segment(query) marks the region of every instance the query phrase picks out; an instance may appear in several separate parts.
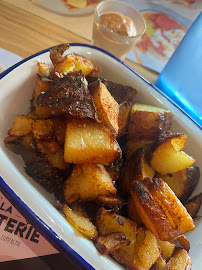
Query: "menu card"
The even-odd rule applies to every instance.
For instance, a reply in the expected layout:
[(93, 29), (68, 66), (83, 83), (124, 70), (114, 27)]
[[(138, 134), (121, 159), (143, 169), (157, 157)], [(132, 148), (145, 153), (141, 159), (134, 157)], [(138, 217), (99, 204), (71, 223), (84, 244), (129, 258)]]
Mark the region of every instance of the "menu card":
[(16, 209), (6, 198), (0, 191), (0, 252), (0, 262), (15, 260), (40, 256), (59, 253), (37, 230), (37, 229), (32, 226)]

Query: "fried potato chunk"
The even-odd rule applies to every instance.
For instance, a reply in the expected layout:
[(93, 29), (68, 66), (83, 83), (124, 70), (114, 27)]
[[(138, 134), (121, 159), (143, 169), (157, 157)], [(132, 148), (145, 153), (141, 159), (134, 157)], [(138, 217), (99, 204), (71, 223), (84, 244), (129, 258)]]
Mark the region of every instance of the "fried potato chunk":
[(126, 193), (130, 194), (131, 186), (134, 181), (141, 181), (145, 178), (149, 177), (153, 178), (155, 172), (149, 165), (145, 157), (145, 151), (142, 147), (133, 153), (133, 154), (128, 161), (119, 180), (119, 184), (122, 191)]
[(88, 238), (94, 240), (97, 238), (98, 234), (96, 227), (93, 224), (85, 211), (79, 206), (78, 205), (74, 206), (71, 208), (65, 204), (63, 208), (63, 213), (64, 213), (67, 220), (73, 227), (83, 234)]
[[(35, 107), (36, 100), (39, 95), (43, 92), (47, 91), (49, 88), (51, 84), (51, 80), (46, 77), (45, 75), (37, 74), (36, 83), (35, 88), (32, 95), (32, 103)], [(45, 78), (47, 79), (44, 79)]]
[(136, 223), (124, 217), (117, 214), (112, 211), (101, 208), (98, 212), (97, 216), (96, 223), (97, 228), (100, 235), (105, 236), (109, 234), (110, 233), (120, 232), (124, 233), (126, 239), (130, 240), (130, 244), (117, 250), (114, 250), (111, 254), (115, 260), (121, 263), (130, 267), (134, 267), (134, 248), (136, 243), (136, 239), (137, 227)]
[(155, 236), (161, 240), (172, 242), (179, 236), (187, 232), (195, 229), (193, 221), (191, 217), (188, 213), (185, 208), (166, 183), (161, 179), (156, 178), (152, 179), (148, 178), (140, 182), (133, 183), (131, 193), (135, 203), (135, 205), (143, 223), (148, 228), (153, 232)]
[(162, 258), (167, 261), (172, 255), (175, 249), (175, 244), (173, 243), (168, 242), (170, 241), (164, 241), (157, 239), (158, 245), (159, 246)]
[(156, 270), (165, 270), (166, 265), (166, 261), (160, 256), (156, 262), (155, 261), (154, 268)]
[(183, 248), (188, 252), (190, 249), (190, 243), (186, 236), (185, 235), (181, 235), (181, 236), (177, 238), (177, 241), (181, 246)]
[(100, 195), (104, 195), (106, 196), (112, 194), (116, 194), (116, 189), (113, 184), (111, 178), (105, 169), (104, 166), (96, 164), (76, 164), (69, 178), (65, 182), (63, 191), (64, 193), (64, 198), (67, 204), (70, 204), (77, 201), (92, 201), (96, 199)]
[(47, 159), (52, 165), (52, 166), (57, 168), (60, 169), (65, 169), (70, 167), (70, 164), (66, 163), (64, 160), (64, 151), (62, 147), (58, 148), (56, 152), (54, 153), (53, 153), (46, 147), (44, 145), (40, 140), (37, 140), (37, 148), (39, 152), (45, 154), (45, 155)]
[(131, 102), (129, 101), (126, 101), (122, 102), (119, 106), (118, 123), (118, 138), (119, 138), (125, 134), (127, 130), (128, 122), (131, 106)]
[(114, 99), (109, 92), (106, 87), (102, 82), (100, 82), (97, 87), (94, 93), (93, 94), (93, 98), (97, 113), (100, 121), (107, 126), (117, 135), (118, 133), (118, 121), (119, 109), (119, 105)]
[(136, 223), (122, 216), (117, 214), (112, 211), (101, 208), (98, 213), (96, 222), (99, 233), (103, 236), (107, 236), (109, 233), (122, 232), (125, 234), (126, 239), (131, 240), (129, 245), (116, 250), (111, 251), (110, 253), (114, 259), (120, 263), (125, 265), (135, 270), (149, 270), (152, 265), (153, 265), (160, 255), (160, 250), (159, 252), (157, 241), (154, 235), (151, 231), (144, 229), (141, 227), (137, 228)]
[(164, 134), (166, 135), (162, 136), (157, 144), (154, 148), (151, 155), (150, 162), (151, 167), (156, 171), (163, 175), (165, 175), (169, 173), (174, 173), (184, 169), (192, 165), (195, 161), (193, 158), (182, 151), (186, 143), (186, 135), (182, 134)]
[(24, 136), (28, 134), (32, 131), (31, 124), (34, 123), (34, 120), (26, 116), (22, 115), (18, 115), (15, 119), (11, 128), (8, 132), (9, 135), (12, 136), (18, 136), (16, 137)]
[(170, 129), (172, 121), (172, 115), (170, 112), (160, 108), (148, 105), (136, 103), (132, 106), (130, 118), (128, 126), (128, 135), (127, 135), (129, 140), (137, 140), (141, 139), (146, 140), (155, 140), (161, 133)]
[(124, 233), (120, 232), (113, 232), (103, 236), (102, 235), (97, 238), (95, 244), (96, 248), (98, 249), (101, 254), (107, 254), (113, 252), (113, 251), (129, 245), (130, 244), (130, 240), (126, 239)]
[(201, 206), (202, 200), (202, 193), (201, 193), (197, 195), (192, 198), (184, 205), (188, 212), (191, 216), (193, 218), (195, 218), (196, 217), (199, 210)]
[(166, 266), (165, 270), (185, 270), (192, 269), (192, 262), (190, 257), (185, 249), (177, 248), (176, 249), (173, 255), (170, 259), (166, 265)]
[(191, 195), (195, 189), (199, 181), (200, 176), (200, 172), (199, 167), (194, 166), (190, 166), (190, 167), (184, 169), (172, 174), (162, 175), (157, 173), (157, 177), (163, 179), (169, 186), (174, 192), (177, 197), (184, 203), (186, 202)]
[(139, 257), (143, 267), (143, 269), (150, 269), (150, 268), (157, 260), (160, 256), (160, 252), (158, 246), (157, 240), (153, 233), (149, 230), (146, 230), (145, 233), (145, 237), (143, 242), (139, 249), (138, 254)]
[(95, 122), (88, 119), (74, 119), (68, 122), (66, 130), (64, 152), (64, 158), (66, 162), (73, 163), (93, 163), (97, 164), (108, 165), (113, 162), (116, 158), (120, 157), (121, 150), (113, 134), (103, 125)]
[(87, 59), (83, 56), (76, 54), (73, 53), (65, 56), (63, 61), (59, 63), (56, 64), (54, 70), (55, 73), (63, 74), (67, 73), (80, 71), (86, 76), (90, 74), (97, 74), (100, 70), (99, 68), (94, 66), (93, 62)]

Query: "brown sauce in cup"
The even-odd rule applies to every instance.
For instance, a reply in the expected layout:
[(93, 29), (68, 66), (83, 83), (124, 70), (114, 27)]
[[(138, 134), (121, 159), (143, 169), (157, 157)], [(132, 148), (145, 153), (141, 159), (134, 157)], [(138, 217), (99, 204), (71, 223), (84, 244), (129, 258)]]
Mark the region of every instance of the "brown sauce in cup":
[(112, 12), (105, 12), (107, 13), (103, 13), (100, 17), (102, 24), (112, 31), (124, 36), (135, 36), (136, 34), (136, 29), (134, 23), (132, 19), (126, 16), (124, 16), (118, 13)]

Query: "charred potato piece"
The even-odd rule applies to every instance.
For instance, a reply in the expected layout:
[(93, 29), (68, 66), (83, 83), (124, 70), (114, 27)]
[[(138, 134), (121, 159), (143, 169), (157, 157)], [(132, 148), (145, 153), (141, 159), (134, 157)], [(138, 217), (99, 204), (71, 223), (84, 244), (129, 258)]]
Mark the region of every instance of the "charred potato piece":
[(20, 143), (22, 139), (22, 137), (9, 135), (4, 139), (4, 143), (7, 144), (13, 144), (17, 145), (20, 144)]
[(180, 248), (176, 248), (176, 249), (173, 255), (170, 259), (166, 265), (166, 266), (165, 270), (191, 270), (192, 268), (192, 263), (191, 259), (186, 250)]
[(156, 178), (154, 179), (148, 178), (140, 182), (136, 181), (132, 186), (132, 194), (138, 213), (146, 227), (150, 229), (158, 239), (165, 241), (173, 242), (177, 237), (187, 232), (195, 229), (193, 221), (191, 217), (188, 213), (185, 208), (166, 183), (161, 179)]
[(61, 194), (61, 186), (68, 176), (69, 172), (69, 169), (65, 170), (61, 170), (51, 165), (46, 158), (46, 156), (42, 154), (38, 155), (34, 155), (32, 159), (30, 161), (26, 162), (25, 161), (26, 166), (25, 169), (26, 173), (47, 190), (52, 193), (57, 193)]
[(97, 164), (108, 165), (113, 162), (116, 158), (120, 157), (121, 150), (114, 136), (105, 126), (95, 122), (88, 119), (74, 119), (68, 122), (66, 130), (65, 142), (64, 151), (65, 151), (64, 156), (65, 161), (69, 163), (93, 163)]
[(125, 85), (116, 83), (105, 79), (92, 76), (87, 76), (86, 78), (90, 86), (91, 83), (95, 83), (98, 81), (96, 80), (101, 80), (102, 83), (105, 84), (106, 87), (113, 97), (119, 104), (126, 101), (132, 101), (134, 97), (137, 93), (136, 89), (130, 86)]
[(116, 189), (113, 184), (111, 178), (102, 165), (94, 164), (76, 164), (70, 176), (66, 181), (63, 188), (64, 198), (67, 204), (73, 203), (77, 201), (91, 201), (96, 199), (100, 195), (107, 196), (111, 194), (116, 194)]
[(138, 216), (138, 212), (137, 210), (133, 199), (131, 195), (128, 200), (127, 209), (128, 217), (135, 222), (138, 226), (142, 225), (143, 222), (142, 221), (139, 215)]
[(67, 220), (73, 227), (83, 234), (88, 238), (94, 240), (97, 238), (98, 234), (96, 227), (93, 224), (87, 214), (82, 208), (81, 206), (76, 205), (71, 208), (65, 204), (63, 208), (63, 213), (64, 213)]
[(178, 134), (169, 134), (165, 133), (160, 138), (159, 142), (153, 148), (150, 160), (150, 164), (153, 169), (157, 172), (163, 175), (165, 175), (169, 173), (174, 173), (184, 169), (192, 165), (195, 161), (193, 158), (182, 151), (186, 143), (186, 135), (177, 133)]
[(184, 205), (191, 217), (194, 218), (196, 217), (201, 205), (202, 201), (202, 193), (201, 193), (197, 195), (192, 198)]
[(101, 195), (101, 194), (96, 198), (96, 202), (100, 203), (102, 205), (106, 208), (111, 208), (109, 209), (113, 208), (113, 210), (116, 206), (118, 209), (121, 208), (124, 202), (123, 199), (122, 199), (115, 195), (111, 195), (105, 196), (107, 195)]
[(118, 123), (118, 138), (119, 138), (125, 134), (127, 130), (128, 121), (131, 108), (131, 102), (129, 101), (126, 101), (122, 102), (119, 106)]
[(59, 111), (64, 114), (68, 113), (74, 117), (87, 118), (91, 118), (97, 120), (97, 115), (92, 96), (90, 94), (88, 90), (87, 83), (84, 75), (80, 73), (70, 73), (60, 79), (53, 80), (50, 87), (45, 93), (41, 93), (37, 98), (36, 103), (37, 106), (48, 107), (52, 109)]
[(172, 115), (170, 112), (160, 108), (148, 105), (136, 103), (132, 106), (130, 118), (128, 126), (128, 131), (127, 135), (129, 140), (155, 140), (161, 133), (170, 129), (172, 120)]
[(134, 153), (133, 154), (128, 161), (119, 180), (120, 189), (124, 192), (130, 194), (131, 186), (134, 181), (142, 181), (144, 178), (149, 177), (153, 178), (155, 172), (149, 165), (145, 157), (145, 151), (142, 147)]
[(27, 135), (27, 134), (31, 133), (32, 129), (31, 126), (33, 122), (34, 124), (34, 120), (26, 116), (22, 115), (18, 115), (15, 119), (11, 128), (8, 132), (9, 136), (16, 136), (18, 137)]
[(100, 235), (96, 240), (95, 245), (98, 250), (101, 254), (107, 254), (112, 252), (116, 250), (129, 245), (130, 244), (130, 240), (126, 239), (124, 233), (120, 232), (113, 232), (104, 236)]
[(157, 177), (163, 179), (169, 186), (173, 191), (178, 198), (184, 203), (186, 202), (191, 195), (195, 189), (199, 181), (200, 177), (200, 172), (199, 167), (193, 166), (188, 167), (182, 170), (172, 174), (162, 175), (157, 173)]
[(117, 102), (116, 102), (107, 89), (105, 85), (101, 82), (100, 82), (97, 87), (94, 93), (93, 94), (93, 98), (96, 109), (98, 115), (98, 119), (105, 125), (109, 127), (117, 136), (118, 132), (118, 124), (119, 106)]
[(69, 44), (62, 44), (57, 46), (56, 46), (51, 49), (50, 52), (50, 58), (54, 66), (56, 66), (58, 64), (63, 62), (64, 60), (64, 59), (63, 55), (66, 50), (69, 49)]

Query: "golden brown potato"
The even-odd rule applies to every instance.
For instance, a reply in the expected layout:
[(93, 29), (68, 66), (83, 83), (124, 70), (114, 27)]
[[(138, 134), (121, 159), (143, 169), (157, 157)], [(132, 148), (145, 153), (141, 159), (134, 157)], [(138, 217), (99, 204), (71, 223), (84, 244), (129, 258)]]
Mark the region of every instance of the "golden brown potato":
[(32, 126), (31, 124), (33, 134), (36, 139), (47, 140), (53, 139), (52, 138), (55, 131), (55, 129), (54, 124), (51, 119), (47, 119), (49, 120), (37, 120), (32, 123)]
[(157, 172), (157, 177), (163, 179), (169, 186), (173, 191), (178, 198), (184, 203), (186, 202), (191, 195), (195, 189), (199, 181), (200, 176), (200, 172), (199, 167), (193, 166), (188, 167), (182, 170), (172, 174), (162, 175), (158, 173)]
[(31, 126), (32, 123), (34, 123), (34, 120), (26, 116), (22, 115), (18, 115), (15, 119), (11, 128), (8, 132), (9, 135), (12, 136), (18, 136), (16, 137), (24, 136), (28, 134), (32, 131)]
[(113, 232), (103, 236), (102, 235), (97, 238), (95, 244), (96, 248), (98, 249), (101, 254), (107, 254), (113, 252), (113, 251), (129, 245), (130, 244), (130, 240), (126, 239), (124, 233), (120, 232)]
[(109, 92), (106, 87), (102, 82), (100, 82), (97, 87), (94, 93), (93, 94), (93, 98), (96, 109), (98, 115), (98, 119), (105, 125), (109, 127), (117, 136), (118, 132), (118, 121), (119, 109), (119, 105), (114, 99)]
[(58, 148), (58, 149), (55, 153), (51, 153), (49, 149), (46, 147), (44, 145), (40, 140), (37, 140), (37, 148), (39, 152), (45, 154), (45, 155), (47, 159), (52, 165), (52, 166), (57, 168), (60, 169), (64, 169), (69, 168), (70, 164), (66, 163), (64, 160), (64, 149), (62, 147)]
[(56, 73), (63, 74), (72, 72), (76, 72), (81, 71), (84, 75), (97, 74), (100, 70), (98, 67), (94, 66), (93, 62), (87, 59), (83, 56), (76, 54), (73, 53), (65, 56), (63, 61), (54, 65), (54, 72)]
[(195, 161), (193, 158), (182, 151), (186, 143), (186, 135), (182, 134), (170, 134), (166, 135), (166, 133), (160, 140), (154, 148), (151, 155), (150, 162), (151, 167), (160, 174), (165, 175), (169, 173), (174, 173), (184, 169), (192, 165)]
[(65, 182), (63, 190), (64, 194), (64, 198), (67, 204), (73, 203), (77, 201), (92, 201), (96, 199), (100, 195), (109, 196), (107, 195), (116, 194), (116, 189), (113, 184), (111, 178), (102, 165), (94, 164), (76, 164), (69, 178)]
[(125, 265), (135, 270), (149, 270), (152, 265), (153, 265), (160, 255), (160, 250), (159, 252), (157, 241), (155, 237), (151, 232), (140, 227), (136, 229), (136, 224), (130, 220), (111, 211), (101, 208), (98, 213), (97, 218), (97, 222), (96, 222), (98, 230), (101, 235), (105, 236), (113, 232), (123, 232), (128, 240), (130, 240), (130, 244), (128, 246), (112, 251), (111, 254), (114, 259), (120, 263)]
[(105, 236), (113, 232), (123, 232), (125, 235), (126, 239), (130, 240), (130, 244), (127, 246), (121, 248), (112, 252), (111, 254), (115, 260), (125, 265), (134, 269), (134, 249), (136, 241), (136, 233), (137, 233), (136, 229), (137, 225), (132, 221), (124, 217), (117, 214), (112, 211), (101, 208), (98, 213), (96, 223), (98, 231), (100, 235)]
[(149, 177), (153, 178), (155, 172), (149, 165), (145, 157), (145, 151), (142, 147), (134, 152), (128, 161), (119, 180), (119, 185), (121, 190), (126, 193), (130, 194), (131, 186), (134, 181), (142, 181), (144, 178)]
[(202, 193), (201, 193), (197, 195), (192, 198), (184, 205), (191, 217), (194, 218), (196, 217), (201, 205), (202, 201)]
[(192, 268), (192, 263), (191, 259), (186, 250), (180, 248), (176, 248), (176, 249), (173, 255), (170, 259), (166, 265), (166, 266), (165, 270), (191, 270)]
[(186, 209), (182, 204), (177, 198), (173, 192), (165, 182), (161, 179), (156, 178), (154, 179), (148, 178), (140, 182), (137, 181), (133, 183), (132, 188), (132, 195), (139, 215), (146, 227), (150, 229), (154, 234), (160, 240), (173, 242), (177, 237), (187, 232), (195, 229), (193, 221), (191, 217), (186, 210)]
[(154, 270), (165, 270), (166, 265), (166, 261), (160, 256), (156, 262), (155, 262), (154, 266)]
[(148, 105), (136, 103), (132, 106), (130, 118), (128, 126), (128, 133), (127, 135), (129, 140), (155, 140), (161, 133), (170, 129), (172, 120), (172, 115), (170, 112), (160, 108)]
[(94, 163), (99, 164), (108, 165), (113, 162), (116, 158), (120, 157), (121, 150), (114, 136), (105, 126), (95, 122), (88, 119), (75, 119), (68, 122), (66, 132), (65, 144), (64, 149), (65, 149), (64, 158), (66, 162), (71, 163)]
[(167, 242), (169, 241), (164, 241), (157, 239), (158, 245), (159, 246), (161, 255), (163, 259), (167, 261), (172, 255), (175, 249), (175, 244), (173, 243)]
[(160, 256), (160, 252), (158, 246), (157, 240), (153, 233), (149, 230), (146, 230), (145, 233), (145, 237), (143, 242), (139, 249), (138, 254), (138, 255), (143, 266), (143, 269), (150, 269), (151, 267), (157, 260)]
[(63, 213), (64, 213), (67, 220), (71, 225), (88, 238), (94, 240), (97, 238), (98, 234), (96, 227), (93, 224), (87, 214), (81, 207), (81, 206), (76, 205), (71, 208), (65, 204), (63, 208)]
[(122, 102), (119, 106), (118, 123), (118, 138), (119, 138), (125, 134), (127, 130), (128, 121), (131, 107), (131, 102), (129, 101), (126, 101)]
[(129, 159), (135, 151), (141, 148), (143, 148), (145, 150), (145, 154), (148, 155), (149, 155), (151, 147), (154, 142), (155, 141), (141, 140), (134, 141), (132, 140), (128, 140), (127, 143), (127, 148), (126, 157), (128, 161)]

